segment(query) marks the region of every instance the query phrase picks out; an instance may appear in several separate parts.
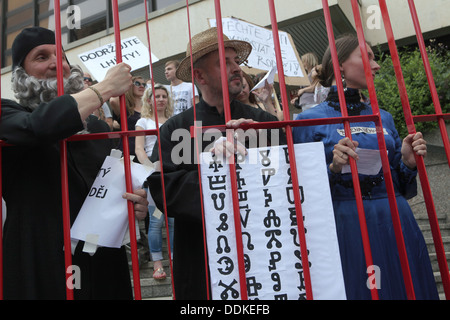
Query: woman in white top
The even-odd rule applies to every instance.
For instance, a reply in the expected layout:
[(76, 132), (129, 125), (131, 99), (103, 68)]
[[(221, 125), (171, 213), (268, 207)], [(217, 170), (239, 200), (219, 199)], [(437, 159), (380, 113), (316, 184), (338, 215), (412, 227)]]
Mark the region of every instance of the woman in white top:
[[(173, 105), (168, 90), (163, 85), (155, 84), (154, 89), (154, 96), (151, 87), (146, 90), (142, 98), (142, 106), (141, 117), (136, 124), (135, 130), (149, 130), (156, 129), (155, 112), (155, 108), (157, 113), (159, 127), (173, 114)], [(149, 246), (154, 270), (153, 277), (158, 280), (162, 280), (166, 278), (166, 274), (163, 268), (162, 261), (162, 238), (161, 229), (165, 221), (164, 216), (153, 204), (149, 204), (149, 223), (148, 234)], [(135, 152), (138, 160), (141, 164), (153, 166), (149, 158), (157, 141), (157, 137), (154, 135), (136, 136)], [(168, 217), (169, 236), (171, 249), (173, 253), (173, 235), (174, 219)], [(156, 103), (156, 109), (154, 106)]]
[[(149, 130), (156, 129), (155, 114), (153, 105), (156, 98), (156, 108), (158, 116), (158, 123), (160, 127), (173, 113), (173, 105), (169, 94), (165, 86), (159, 84), (155, 84), (155, 97), (153, 97), (152, 87), (146, 89), (142, 98), (142, 106), (141, 117), (136, 124), (135, 130)], [(149, 158), (151, 155), (157, 139), (155, 135), (147, 135), (145, 136), (137, 136), (136, 139), (135, 152), (138, 159), (141, 164), (151, 165)]]

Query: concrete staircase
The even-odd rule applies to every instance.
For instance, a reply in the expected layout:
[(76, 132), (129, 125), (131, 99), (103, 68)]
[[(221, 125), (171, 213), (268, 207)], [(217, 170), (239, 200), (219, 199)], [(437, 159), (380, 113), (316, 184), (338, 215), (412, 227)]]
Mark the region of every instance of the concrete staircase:
[[(430, 258), (431, 261), (436, 283), (440, 297), (443, 301), (445, 298), (445, 296), (436, 252), (428, 216), (426, 213), (420, 213), (416, 215), (416, 219), (423, 234), (427, 245)], [(450, 222), (446, 215), (437, 213), (437, 216), (443, 244), (447, 261), (447, 263), (450, 267)]]
[[(172, 299), (172, 281), (169, 257), (167, 244), (166, 229), (162, 227), (163, 245), (163, 261), (162, 261), (164, 269), (167, 275), (166, 279), (162, 280), (155, 280), (153, 277), (153, 261), (150, 261), (150, 256), (148, 246), (148, 241), (145, 230), (144, 223), (140, 222), (141, 239), (138, 242), (139, 264), (141, 292), (142, 298), (144, 300), (161, 299), (168, 300)], [(130, 274), (133, 286), (133, 276), (130, 250), (127, 250), (130, 269)]]

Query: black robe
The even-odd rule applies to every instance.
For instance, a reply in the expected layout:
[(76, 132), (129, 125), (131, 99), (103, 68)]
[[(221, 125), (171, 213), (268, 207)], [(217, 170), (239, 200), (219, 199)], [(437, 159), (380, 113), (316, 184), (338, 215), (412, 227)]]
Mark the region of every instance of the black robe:
[[(3, 195), (7, 208), (7, 218), (5, 223), (3, 243), (4, 255), (4, 299), (66, 299), (66, 277), (63, 236), (60, 149), (59, 140), (66, 138), (84, 129), (77, 107), (76, 101), (69, 95), (64, 95), (38, 107), (34, 111), (13, 101), (2, 99), (0, 131), (0, 139), (11, 145), (2, 148), (2, 177)], [(132, 298), (129, 270), (125, 249), (99, 248), (94, 256), (81, 252), (83, 244), (81, 240), (72, 256), (72, 264), (80, 267), (81, 289), (74, 289), (75, 299), (128, 299)], [(106, 156), (110, 153), (112, 142), (107, 139), (67, 143), (70, 215), (72, 225)], [(109, 126), (92, 115), (88, 122), (88, 129), (91, 133), (109, 131)]]
[[(202, 214), (199, 183), (198, 166), (194, 160), (196, 156), (193, 139), (189, 139), (191, 149), (189, 155), (184, 154), (180, 156), (190, 158), (187, 163), (176, 164), (181, 159), (175, 159), (172, 151), (183, 138), (172, 142), (172, 135), (179, 138), (176, 129), (184, 129), (184, 134), (188, 133), (194, 122), (194, 108), (190, 108), (166, 121), (161, 127), (160, 138), (167, 208), (168, 216), (175, 217), (173, 259), (175, 296), (176, 300), (189, 299), (201, 300), (207, 298), (207, 293), (205, 259), (203, 235)], [(230, 106), (231, 119), (252, 119), (259, 122), (278, 121), (276, 117), (264, 111), (233, 100)], [(202, 99), (196, 106), (196, 120), (202, 122), (197, 126), (212, 126), (225, 124), (225, 115), (218, 113), (216, 108), (208, 105)], [(161, 184), (161, 174), (156, 172), (147, 179), (152, 196), (159, 209), (164, 213)], [(202, 142), (201, 153), (216, 139), (204, 137)], [(159, 151), (156, 144), (150, 161), (156, 162), (159, 158)], [(280, 144), (285, 144), (285, 134), (279, 129)]]

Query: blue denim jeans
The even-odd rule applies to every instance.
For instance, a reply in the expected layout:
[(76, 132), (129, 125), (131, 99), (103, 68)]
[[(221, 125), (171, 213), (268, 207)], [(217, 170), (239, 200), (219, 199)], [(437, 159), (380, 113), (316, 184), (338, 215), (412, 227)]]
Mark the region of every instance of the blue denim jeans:
[[(163, 228), (165, 221), (165, 217), (163, 213), (160, 213), (160, 217), (155, 216), (155, 211), (154, 207), (149, 207), (149, 215), (150, 213), (149, 222), (148, 237), (149, 245), (151, 256), (152, 261), (159, 261), (163, 259), (162, 250), (162, 236), (161, 229)], [(174, 222), (174, 218), (168, 217), (168, 223), (170, 246), (170, 250), (173, 255), (173, 244)]]

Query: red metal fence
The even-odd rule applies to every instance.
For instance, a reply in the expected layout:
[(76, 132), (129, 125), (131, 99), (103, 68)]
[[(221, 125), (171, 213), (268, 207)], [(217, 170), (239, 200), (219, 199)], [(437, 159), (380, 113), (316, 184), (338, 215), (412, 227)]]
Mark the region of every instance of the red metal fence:
[[(346, 136), (351, 139), (350, 122), (373, 121), (377, 129), (377, 135), (384, 177), (388, 194), (391, 213), (406, 291), (408, 299), (415, 299), (415, 295), (406, 253), (384, 138), (376, 93), (370, 69), (365, 39), (358, 0), (350, 0), (364, 65), (373, 114), (368, 116), (348, 116), (342, 83), (337, 82), (342, 117), (334, 118), (303, 120), (290, 120), (289, 108), (283, 108), (284, 121), (264, 123), (247, 124), (245, 129), (276, 128), (285, 128), (290, 161), (300, 243), (300, 249), (303, 262), (306, 287), (306, 299), (313, 299), (301, 205), (292, 133), (292, 127), (340, 123), (344, 125)], [(378, 0), (395, 71), (405, 119), (409, 133), (416, 133), (414, 122), (429, 121), (437, 121), (450, 167), (450, 146), (444, 120), (450, 120), (450, 114), (444, 114), (441, 109), (416, 10), (413, 0), (408, 0), (409, 7), (435, 108), (435, 114), (412, 116), (395, 41), (385, 0)], [(155, 135), (159, 138), (159, 129), (140, 131), (128, 130), (126, 121), (122, 121), (122, 131), (116, 132), (72, 136), (60, 142), (61, 152), (61, 174), (63, 203), (65, 260), (66, 270), (72, 263), (70, 238), (69, 199), (67, 168), (67, 142), (85, 140), (122, 138), (123, 144), (126, 190), (132, 192), (129, 143), (127, 138), (139, 135)], [(423, 158), (416, 155), (417, 166), (424, 197), (446, 299), (450, 299), (450, 276), (436, 212)], [(230, 160), (233, 201), (233, 209), (235, 224), (241, 294), (243, 300), (248, 299), (245, 277), (239, 206), (237, 191), (235, 163)], [(356, 162), (350, 157), (350, 164), (367, 267), (373, 265), (371, 251), (359, 182)], [(141, 292), (134, 211), (133, 204), (128, 200), (128, 208), (134, 293), (134, 297), (139, 301), (142, 297)], [(214, 0), (218, 33), (220, 63), (224, 96), (224, 105), (229, 105), (222, 27), (222, 20), (220, 0)], [(278, 74), (284, 74), (279, 38), (275, 4), (274, 0), (268, 0), (277, 64)], [(322, 0), (323, 10), (333, 62), (335, 75), (340, 73), (328, 0)], [(112, 0), (117, 63), (122, 62), (119, 13), (117, 0)], [(55, 13), (55, 28), (58, 59), (58, 84), (62, 84), (61, 28), (60, 15)], [(288, 106), (289, 102), (284, 77), (280, 77), (279, 81), (282, 106)], [(0, 298), (3, 299), (3, 245), (0, 245)], [(125, 96), (120, 97), (120, 114), (122, 119), (126, 118)], [(149, 51), (151, 54), (150, 37), (147, 11), (147, 1), (144, 0), (146, 12), (146, 25)], [(185, 0), (190, 39), (191, 35), (190, 24), (189, 0)], [(67, 286), (66, 295), (69, 300), (74, 299), (73, 290)], [(206, 128), (194, 127), (191, 131), (194, 136)], [(372, 299), (378, 299), (377, 288), (371, 288)], [(225, 107), (225, 118), (227, 123), (231, 118), (230, 111)], [(60, 12), (59, 0), (54, 0), (55, 12)], [(63, 85), (58, 85), (58, 95), (63, 95)], [(0, 162), (2, 148), (8, 146), (1, 141), (0, 148)], [(227, 129), (227, 139), (232, 140), (232, 133)], [(167, 220), (165, 193), (164, 194), (164, 212)], [(161, 175), (162, 187), (164, 191), (164, 176), (162, 170)], [(150, 54), (150, 71), (153, 75), (152, 63)], [(2, 241), (2, 229), (0, 229), (0, 241)], [(156, 112), (156, 127), (159, 127)], [(161, 160), (161, 148), (158, 143)], [(219, 130), (225, 128), (218, 125)], [(0, 197), (2, 191), (0, 183)], [(67, 279), (71, 274), (66, 274)]]

